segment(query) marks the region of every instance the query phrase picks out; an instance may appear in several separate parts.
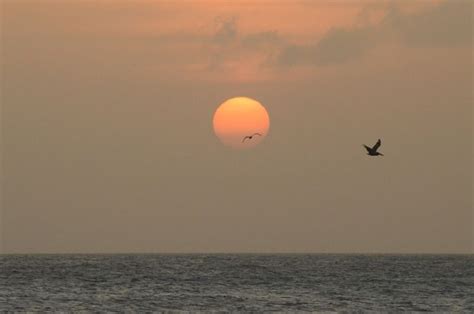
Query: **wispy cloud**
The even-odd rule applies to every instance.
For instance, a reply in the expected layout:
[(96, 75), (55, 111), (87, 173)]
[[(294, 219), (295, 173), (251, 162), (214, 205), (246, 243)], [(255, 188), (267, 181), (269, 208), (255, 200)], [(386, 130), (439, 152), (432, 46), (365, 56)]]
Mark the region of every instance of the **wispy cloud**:
[(309, 45), (289, 45), (282, 50), (277, 59), (278, 65), (288, 65), (288, 66), (305, 64), (322, 65), (338, 63), (342, 63), (358, 57), (364, 54), (374, 46), (376, 45), (378, 40), (376, 32), (370, 27), (360, 28), (348, 29), (338, 28), (330, 30), (319, 42)]
[[(399, 41), (402, 45), (413, 46), (441, 46), (446, 47), (472, 43), (472, 13), (473, 4), (468, 1), (446, 1), (441, 4), (416, 13), (409, 14), (403, 13), (394, 6), (389, 7), (386, 15), (381, 22), (371, 25), (364, 23), (359, 23), (350, 28), (334, 28), (330, 30), (317, 42), (305, 45), (289, 44), (280, 51), (275, 61), (276, 65), (286, 66), (303, 65), (313, 65), (318, 66), (345, 63), (365, 55), (378, 45), (390, 41)], [(362, 20), (366, 21), (367, 10), (363, 10)]]
[(403, 14), (395, 7), (391, 7), (386, 17), (379, 27), (381, 32), (386, 33), (390, 31), (399, 33), (404, 44), (416, 46), (452, 46), (472, 43), (473, 38), (472, 27), (472, 14), (474, 6), (473, 2), (466, 0), (460, 0), (458, 1), (446, 1), (437, 6), (431, 7), (424, 11), (413, 14)]
[(213, 36), (212, 41), (217, 44), (224, 45), (228, 44), (236, 40), (237, 36), (237, 18), (234, 16), (228, 17), (224, 17), (218, 16), (215, 20), (217, 29)]
[(255, 71), (261, 66), (287, 43), (276, 30), (267, 30), (256, 32), (244, 33), (239, 28), (238, 21), (238, 17), (234, 16), (228, 17), (218, 17), (215, 19), (216, 23), (216, 28), (205, 48), (210, 51), (209, 58), (209, 69), (214, 70), (220, 70), (234, 68), (239, 64), (241, 68), (245, 68), (249, 71)]

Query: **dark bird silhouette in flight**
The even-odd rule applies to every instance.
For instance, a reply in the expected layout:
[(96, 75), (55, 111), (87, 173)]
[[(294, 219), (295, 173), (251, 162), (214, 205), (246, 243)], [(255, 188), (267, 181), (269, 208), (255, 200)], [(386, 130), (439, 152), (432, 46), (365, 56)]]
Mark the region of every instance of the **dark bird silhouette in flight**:
[(258, 133), (253, 133), (255, 134), (245, 136), (242, 140), (242, 144), (246, 139), (250, 139), (251, 140), (254, 136), (259, 135), (257, 136), (262, 136), (262, 134)]
[(379, 138), (378, 140), (374, 146), (372, 147), (366, 146), (368, 145), (362, 145), (366, 148), (368, 156), (384, 156), (383, 154), (377, 151), (378, 149), (381, 145), (381, 141)]

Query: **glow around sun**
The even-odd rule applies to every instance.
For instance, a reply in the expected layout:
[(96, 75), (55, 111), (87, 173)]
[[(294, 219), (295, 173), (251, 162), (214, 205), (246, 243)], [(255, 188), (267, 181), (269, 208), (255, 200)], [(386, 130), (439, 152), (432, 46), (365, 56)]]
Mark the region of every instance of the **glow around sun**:
[[(236, 97), (227, 100), (220, 105), (214, 113), (213, 122), (214, 132), (223, 144), (233, 148), (244, 149), (254, 147), (264, 140), (268, 133), (270, 124), (269, 116), (266, 110), (261, 103), (253, 99), (245, 97)], [(258, 132), (261, 135), (253, 135)], [(251, 136), (251, 138), (244, 138), (247, 136)]]

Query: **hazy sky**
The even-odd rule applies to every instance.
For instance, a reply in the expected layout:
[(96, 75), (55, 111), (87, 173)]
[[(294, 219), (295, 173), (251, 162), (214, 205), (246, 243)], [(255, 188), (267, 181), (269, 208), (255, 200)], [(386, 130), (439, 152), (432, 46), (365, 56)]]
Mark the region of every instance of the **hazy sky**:
[[(472, 252), (473, 246), (473, 114), (473, 3), (461, 0), (444, 1), (183, 1), (1, 0), (2, 179), (1, 228), (3, 252), (453, 252)], [(267, 139), (254, 149), (243, 151), (223, 147), (212, 130), (212, 115), (220, 103), (234, 96), (248, 96), (261, 102), (269, 112), (271, 125)], [(372, 144), (381, 137), (383, 157), (369, 158), (361, 144)]]

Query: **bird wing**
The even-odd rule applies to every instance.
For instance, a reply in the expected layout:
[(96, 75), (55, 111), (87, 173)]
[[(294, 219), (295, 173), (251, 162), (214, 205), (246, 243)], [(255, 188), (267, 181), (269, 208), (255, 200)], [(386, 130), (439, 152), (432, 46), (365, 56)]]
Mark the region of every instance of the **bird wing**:
[(368, 152), (371, 152), (372, 150), (373, 149), (364, 144), (363, 146), (365, 147)]
[(381, 141), (379, 138), (378, 140), (375, 145), (374, 145), (372, 149), (375, 151), (381, 146)]
[(261, 136), (263, 135), (259, 133), (254, 133), (252, 136), (256, 135)]
[(246, 136), (242, 139), (242, 144), (246, 139), (250, 139), (250, 136)]

